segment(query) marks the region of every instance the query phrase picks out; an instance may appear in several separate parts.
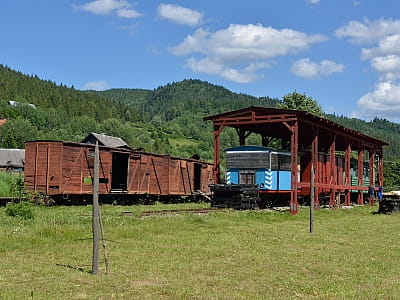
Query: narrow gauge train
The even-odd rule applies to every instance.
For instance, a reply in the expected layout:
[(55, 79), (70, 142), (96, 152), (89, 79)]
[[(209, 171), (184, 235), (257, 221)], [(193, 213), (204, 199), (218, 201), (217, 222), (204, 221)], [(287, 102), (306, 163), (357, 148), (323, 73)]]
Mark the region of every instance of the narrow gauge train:
[[(185, 201), (194, 197), (207, 197), (210, 193), (209, 185), (212, 181), (212, 164), (195, 159), (187, 159), (151, 153), (136, 149), (118, 148), (99, 146), (99, 187), (100, 201), (105, 202), (117, 201), (121, 203), (131, 204), (136, 203), (151, 203), (155, 201), (170, 202), (178, 202)], [(45, 194), (57, 203), (83, 204), (91, 201), (94, 164), (95, 145), (89, 144), (60, 141), (30, 141), (25, 143), (25, 184), (27, 188), (33, 191)]]
[[(265, 147), (257, 146), (241, 146), (232, 148), (226, 150), (226, 184), (220, 185), (212, 185), (211, 187), (214, 193), (213, 206), (241, 208), (250, 208), (280, 205), (286, 205), (290, 198), (289, 194), (291, 190), (291, 173), (290, 169), (291, 153), (287, 151), (280, 151)], [(311, 164), (310, 156), (309, 152), (299, 153), (299, 160), (300, 164), (298, 166), (300, 179), (309, 180)], [(330, 170), (329, 155), (320, 153), (319, 156), (319, 177), (327, 181), (330, 177)], [(337, 176), (337, 184), (344, 184), (344, 174), (345, 158), (341, 156), (336, 156)], [(351, 159), (350, 165), (351, 185), (358, 185), (357, 168), (357, 159)], [(363, 176), (363, 181), (365, 186), (369, 186), (369, 164), (364, 161)], [(303, 188), (298, 191), (299, 196), (306, 199), (310, 192), (310, 188)], [(321, 202), (324, 201), (324, 193), (329, 191), (320, 190)]]

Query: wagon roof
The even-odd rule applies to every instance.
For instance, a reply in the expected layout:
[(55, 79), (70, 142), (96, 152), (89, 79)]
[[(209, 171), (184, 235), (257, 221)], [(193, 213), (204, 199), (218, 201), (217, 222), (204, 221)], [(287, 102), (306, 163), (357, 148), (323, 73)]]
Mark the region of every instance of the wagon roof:
[(119, 147), (126, 148), (130, 148), (128, 144), (122, 139), (118, 137), (110, 136), (104, 134), (100, 134), (92, 132), (86, 137), (82, 140), (82, 143), (96, 144), (96, 139), (99, 143), (99, 145), (116, 148), (121, 148)]

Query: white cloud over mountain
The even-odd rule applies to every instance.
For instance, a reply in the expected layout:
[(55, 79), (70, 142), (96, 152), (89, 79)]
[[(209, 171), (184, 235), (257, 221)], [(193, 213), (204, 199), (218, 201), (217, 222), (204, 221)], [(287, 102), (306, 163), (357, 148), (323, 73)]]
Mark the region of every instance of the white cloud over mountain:
[(318, 79), (323, 77), (328, 76), (334, 73), (343, 72), (345, 65), (341, 64), (328, 60), (323, 60), (319, 62), (315, 62), (310, 60), (310, 58), (305, 58), (299, 60), (294, 63), (291, 70), (297, 76), (302, 77), (308, 79)]
[(245, 25), (235, 24), (231, 24), (228, 28), (222, 29), (215, 32), (211, 32), (200, 28), (191, 35), (187, 36), (181, 43), (170, 49), (171, 53), (182, 56), (185, 55), (191, 55), (187, 60), (186, 66), (196, 72), (218, 75), (228, 80), (243, 83), (254, 81), (260, 76), (256, 71), (270, 66), (270, 60), (280, 56), (284, 56), (296, 53), (308, 49), (312, 44), (325, 41), (326, 37), (317, 34), (311, 35), (298, 31), (290, 29), (277, 29), (270, 27), (264, 27), (259, 24), (255, 25), (251, 24)]
[(94, 82), (89, 82), (84, 85), (83, 90), (92, 90), (101, 91), (105, 90), (109, 88), (109, 85), (107, 81), (98, 81)]

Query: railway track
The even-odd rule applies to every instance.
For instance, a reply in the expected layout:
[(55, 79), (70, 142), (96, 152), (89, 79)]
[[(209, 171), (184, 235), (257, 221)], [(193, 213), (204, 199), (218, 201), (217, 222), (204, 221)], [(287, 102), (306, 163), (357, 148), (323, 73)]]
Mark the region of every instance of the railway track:
[(20, 201), (22, 199), (15, 197), (0, 197), (0, 206), (6, 206), (7, 203), (10, 202)]
[(211, 212), (220, 211), (225, 211), (228, 209), (222, 208), (204, 208), (200, 209), (183, 209), (165, 210), (161, 210), (145, 211), (141, 212), (140, 217), (145, 217), (161, 215), (177, 215), (186, 213), (199, 214), (206, 214)]

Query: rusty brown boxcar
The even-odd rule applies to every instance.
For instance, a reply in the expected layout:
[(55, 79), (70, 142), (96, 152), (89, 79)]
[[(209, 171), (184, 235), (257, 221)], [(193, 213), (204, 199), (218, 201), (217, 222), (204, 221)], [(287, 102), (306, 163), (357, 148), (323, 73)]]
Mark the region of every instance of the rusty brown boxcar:
[[(99, 169), (99, 194), (104, 199), (118, 199), (131, 202), (160, 200), (165, 201), (176, 201), (183, 196), (210, 195), (209, 185), (212, 181), (212, 164), (194, 159), (186, 159), (165, 155), (151, 153), (140, 150), (121, 148), (115, 148), (100, 146), (99, 151), (100, 164)], [(94, 157), (95, 145), (89, 144), (60, 141), (30, 141), (25, 143), (25, 185), (30, 190), (43, 193), (57, 201), (72, 199), (84, 199), (92, 194), (93, 190), (92, 183), (93, 179)]]

